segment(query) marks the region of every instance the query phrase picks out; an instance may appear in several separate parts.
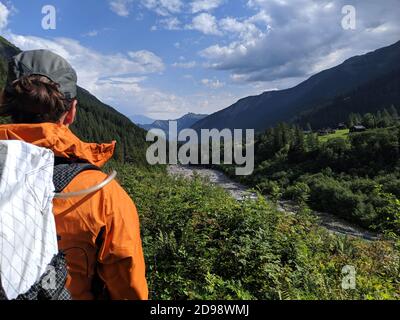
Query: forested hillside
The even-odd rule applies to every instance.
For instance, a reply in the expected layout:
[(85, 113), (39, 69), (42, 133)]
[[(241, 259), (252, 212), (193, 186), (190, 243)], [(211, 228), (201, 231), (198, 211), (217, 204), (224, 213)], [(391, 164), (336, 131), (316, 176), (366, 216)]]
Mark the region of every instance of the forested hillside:
[[(397, 109), (393, 107), (390, 111), (383, 109), (374, 114), (351, 114), (346, 123), (353, 125), (359, 125), (362, 132), (351, 132), (344, 130), (337, 133), (326, 134), (325, 132), (304, 132), (301, 127), (282, 123), (258, 136), (256, 143), (256, 163), (254, 173), (250, 176), (242, 178), (242, 182), (254, 187), (274, 199), (285, 199), (294, 201), (301, 205), (306, 205), (317, 211), (327, 212), (341, 217), (369, 229), (384, 233), (386, 232), (400, 234), (400, 124)], [(231, 166), (223, 167), (228, 173), (234, 171)]]
[[(103, 142), (117, 141), (117, 145), (115, 155), (115, 160), (143, 165), (146, 165), (145, 153), (147, 146), (145, 139), (146, 132), (134, 124), (126, 117), (111, 107), (103, 103), (83, 88), (78, 88), (78, 99), (79, 101), (77, 119), (76, 123), (71, 128), (79, 137), (86, 141)], [(5, 39), (0, 36), (0, 86), (3, 87), (6, 80), (7, 64), (8, 58), (18, 53), (20, 50), (11, 44)], [(0, 119), (1, 122), (6, 120)]]
[(364, 85), (349, 93), (342, 95), (336, 97), (329, 102), (301, 114), (295, 118), (294, 122), (299, 124), (305, 129), (309, 123), (313, 129), (325, 128), (329, 127), (334, 128), (341, 122), (346, 122), (350, 113), (362, 113), (375, 112), (384, 108), (388, 108), (392, 106), (400, 107), (400, 69), (399, 69)]
[(71, 128), (78, 136), (87, 141), (104, 142), (115, 140), (118, 141), (114, 158), (119, 161), (143, 165), (147, 164), (145, 157), (146, 150), (148, 145), (145, 141), (146, 133), (145, 131), (132, 123), (128, 118), (121, 114), (111, 107), (103, 103), (84, 89), (79, 88), (78, 93), (78, 100), (79, 102), (77, 120)]

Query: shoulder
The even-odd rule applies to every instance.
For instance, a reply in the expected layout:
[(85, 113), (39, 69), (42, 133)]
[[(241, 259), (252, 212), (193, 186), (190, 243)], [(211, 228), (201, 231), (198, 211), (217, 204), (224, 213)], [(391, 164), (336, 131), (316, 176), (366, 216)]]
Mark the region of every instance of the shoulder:
[[(96, 199), (104, 203), (107, 213), (110, 213), (118, 211), (131, 210), (136, 210), (135, 204), (131, 198), (118, 182), (118, 175), (117, 177), (101, 189), (94, 194), (93, 199)], [(69, 192), (72, 190), (82, 190), (87, 189), (100, 184), (108, 178), (109, 174), (103, 172), (99, 170), (88, 170), (82, 172), (74, 178), (74, 179), (65, 191)]]

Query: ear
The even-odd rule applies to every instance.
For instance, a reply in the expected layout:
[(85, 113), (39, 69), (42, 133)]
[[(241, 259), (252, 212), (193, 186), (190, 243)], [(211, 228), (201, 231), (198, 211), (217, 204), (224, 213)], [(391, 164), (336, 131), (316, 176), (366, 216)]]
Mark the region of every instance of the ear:
[(78, 102), (75, 98), (72, 103), (72, 105), (69, 111), (67, 112), (63, 121), (63, 124), (67, 126), (72, 125), (75, 120), (76, 116), (77, 108), (77, 104)]

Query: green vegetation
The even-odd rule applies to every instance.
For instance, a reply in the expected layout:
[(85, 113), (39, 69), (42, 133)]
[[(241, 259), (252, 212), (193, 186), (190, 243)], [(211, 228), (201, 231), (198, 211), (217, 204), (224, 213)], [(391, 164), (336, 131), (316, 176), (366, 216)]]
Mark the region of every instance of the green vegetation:
[(84, 89), (78, 88), (78, 107), (77, 120), (71, 128), (79, 137), (86, 141), (96, 142), (101, 143), (106, 142), (117, 141), (116, 151), (114, 157), (117, 161), (132, 163), (139, 165), (147, 165), (145, 155), (148, 144), (145, 142), (146, 132), (142, 129), (132, 123), (128, 118), (121, 114), (111, 107), (103, 103)]
[(349, 129), (344, 129), (342, 130), (337, 130), (335, 133), (319, 137), (319, 142), (323, 143), (328, 141), (329, 140), (337, 138), (340, 138), (347, 139), (349, 133)]
[[(400, 101), (400, 69), (393, 69), (387, 74), (380, 76), (350, 92), (345, 93), (335, 97), (335, 98), (312, 109), (297, 115), (295, 122), (303, 126), (310, 122), (312, 127), (318, 128), (327, 127), (332, 127), (351, 118), (351, 114), (357, 113), (358, 114), (374, 113)], [(354, 124), (349, 123), (350, 126)]]
[[(254, 187), (274, 199), (290, 199), (318, 211), (331, 213), (369, 229), (383, 233), (394, 233), (400, 235), (400, 128), (398, 121), (397, 110), (393, 107), (390, 112), (384, 110), (374, 114), (359, 115), (351, 113), (348, 122), (354, 124), (363, 124), (372, 129), (359, 133), (346, 134), (346, 131), (339, 131), (335, 134), (321, 137), (314, 133), (304, 134), (301, 128), (283, 123), (259, 136), (256, 143), (256, 167), (254, 173), (250, 176), (242, 178), (241, 182)], [(228, 173), (232, 174), (234, 168), (227, 166), (222, 168)]]
[[(296, 216), (290, 216), (279, 212), (261, 196), (257, 201), (251, 200), (240, 202), (236, 201), (220, 188), (211, 186), (199, 178), (189, 181), (182, 178), (169, 177), (162, 168), (142, 169), (127, 165), (116, 165), (122, 184), (135, 201), (140, 215), (151, 299), (400, 299), (399, 264), (399, 244), (381, 241), (372, 243), (330, 234), (316, 224), (306, 211)], [(354, 266), (357, 273), (355, 290), (344, 290), (341, 286), (343, 277), (342, 268), (347, 265)]]

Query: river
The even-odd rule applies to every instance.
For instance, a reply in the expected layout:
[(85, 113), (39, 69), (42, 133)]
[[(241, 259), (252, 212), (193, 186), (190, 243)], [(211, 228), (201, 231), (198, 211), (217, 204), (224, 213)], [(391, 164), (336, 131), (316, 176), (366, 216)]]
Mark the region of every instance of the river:
[[(200, 176), (206, 178), (211, 183), (220, 186), (231, 194), (238, 201), (248, 198), (256, 198), (255, 194), (248, 191), (248, 189), (243, 185), (232, 180), (223, 173), (217, 170), (200, 167), (196, 167), (177, 165), (168, 165), (168, 171), (170, 175), (178, 176), (182, 176), (190, 179), (194, 176), (195, 172)], [(318, 217), (318, 224), (333, 233), (360, 238), (371, 241), (378, 240), (380, 237), (376, 234), (350, 223), (331, 214), (313, 211), (312, 213)], [(277, 209), (282, 212), (285, 212), (289, 214), (296, 214), (297, 209), (295, 205), (287, 201), (279, 201), (277, 204)]]

